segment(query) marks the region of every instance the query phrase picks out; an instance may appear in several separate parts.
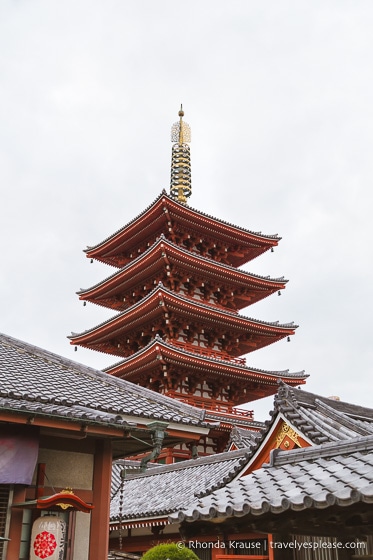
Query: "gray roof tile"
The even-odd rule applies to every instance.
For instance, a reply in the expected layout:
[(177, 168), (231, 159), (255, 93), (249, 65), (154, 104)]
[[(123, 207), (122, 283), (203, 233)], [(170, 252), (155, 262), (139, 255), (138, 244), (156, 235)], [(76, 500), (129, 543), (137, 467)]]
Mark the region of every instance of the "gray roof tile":
[(261, 432), (264, 431), (265, 425), (257, 422), (250, 422), (261, 429), (257, 430), (242, 428), (238, 426), (234, 426), (231, 432), (229, 441), (227, 445), (227, 450), (233, 445), (239, 449), (250, 447), (256, 444), (257, 440), (261, 439)]
[(16, 412), (29, 412), (78, 421), (82, 419), (87, 421), (123, 425), (128, 424), (122, 416), (142, 417), (199, 426), (203, 425), (204, 412), (188, 405), (96, 370), (5, 335), (0, 334), (0, 408)]
[[(261, 515), (269, 511), (280, 513), (290, 508), (298, 511), (309, 508), (324, 508), (335, 504), (345, 507), (359, 501), (373, 504), (373, 435), (363, 437), (356, 437), (344, 443), (328, 443), (312, 448), (278, 452), (272, 459), (272, 464), (264, 466), (248, 475), (236, 480), (200, 499), (195, 501), (178, 513), (171, 515), (171, 521), (194, 521), (198, 519), (211, 519), (215, 517), (223, 517), (241, 515), (245, 507), (246, 514)], [(328, 462), (329, 470), (325, 471), (325, 462)], [(360, 474), (364, 470), (364, 477)]]
[[(135, 223), (138, 219), (144, 215), (163, 198), (165, 201), (169, 200), (173, 204), (181, 204), (176, 201), (163, 189), (156, 199), (143, 211), (124, 226), (98, 244), (97, 245), (88, 247), (86, 251), (97, 248), (105, 244), (109, 240), (117, 236), (122, 232), (124, 232), (130, 225)], [(281, 238), (276, 234), (268, 235), (261, 232), (256, 232), (246, 229), (209, 215), (191, 207), (187, 208), (192, 214), (213, 219), (218, 224), (227, 225), (234, 228), (235, 230), (250, 234), (265, 239), (269, 239), (280, 240)]]
[[(243, 468), (247, 461), (247, 450), (228, 452), (173, 464), (160, 466), (128, 480), (124, 479), (123, 492), (125, 498), (123, 502), (122, 523), (138, 523), (142, 520), (162, 516), (166, 516), (179, 508), (181, 503), (186, 504), (196, 499), (195, 495), (201, 492), (211, 491), (223, 478), (228, 481), (238, 473)], [(120, 483), (119, 472), (123, 466), (123, 462), (117, 462), (113, 468), (112, 498), (111, 505), (111, 524), (118, 522), (120, 517), (120, 491), (119, 487)]]
[(277, 417), (279, 413), (302, 435), (314, 444), (319, 444), (327, 442), (336, 442), (347, 441), (351, 438), (373, 434), (373, 410), (368, 408), (320, 396), (301, 389), (294, 389), (282, 381), (279, 381), (279, 390), (274, 399), (274, 408), (270, 413), (273, 420), (266, 422), (266, 429), (262, 431), (260, 436), (252, 446), (253, 453), (261, 446)]

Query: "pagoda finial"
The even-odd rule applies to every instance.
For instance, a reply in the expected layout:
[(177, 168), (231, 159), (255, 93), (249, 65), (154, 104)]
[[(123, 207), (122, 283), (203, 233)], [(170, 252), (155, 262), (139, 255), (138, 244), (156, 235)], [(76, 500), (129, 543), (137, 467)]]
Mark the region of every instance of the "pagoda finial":
[(191, 195), (191, 172), (190, 149), (189, 144), (191, 141), (191, 134), (189, 125), (183, 121), (184, 112), (181, 104), (178, 114), (180, 118), (178, 122), (174, 123), (171, 129), (171, 141), (174, 143), (172, 147), (171, 178), (170, 193), (173, 198), (179, 202), (187, 205), (187, 200)]

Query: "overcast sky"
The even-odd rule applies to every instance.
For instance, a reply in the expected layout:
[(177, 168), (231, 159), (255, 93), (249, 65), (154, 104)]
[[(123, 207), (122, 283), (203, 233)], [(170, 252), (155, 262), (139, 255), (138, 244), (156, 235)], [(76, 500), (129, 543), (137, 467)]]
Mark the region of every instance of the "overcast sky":
[[(165, 0), (2, 0), (0, 4), (0, 79), (1, 291), (1, 332), (100, 369), (118, 359), (70, 346), (66, 336), (92, 327), (113, 314), (94, 305), (83, 306), (74, 293), (80, 288), (88, 288), (114, 271), (100, 263), (90, 264), (81, 250), (102, 240), (143, 211), (169, 184), (171, 151), (170, 132), (181, 102), (192, 131), (192, 207), (248, 229), (283, 237), (278, 248), (244, 267), (255, 273), (290, 279), (286, 291), (244, 310), (242, 314), (263, 320), (291, 322), (301, 325), (289, 344), (285, 340), (247, 356), (248, 365), (269, 370), (305, 370), (310, 376), (306, 387), (311, 391), (372, 407), (372, 298), (373, 72), (373, 3), (368, 0), (267, 0), (190, 0), (184, 3)], [(257, 419), (265, 418), (272, 402), (254, 404)]]

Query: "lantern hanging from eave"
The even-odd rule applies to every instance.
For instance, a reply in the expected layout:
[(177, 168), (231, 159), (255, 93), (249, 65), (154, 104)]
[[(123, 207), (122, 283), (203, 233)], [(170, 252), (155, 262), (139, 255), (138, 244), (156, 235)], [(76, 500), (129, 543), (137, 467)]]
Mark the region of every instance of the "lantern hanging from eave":
[(30, 560), (39, 560), (43, 559), (52, 560), (63, 560), (65, 551), (66, 535), (67, 528), (66, 523), (62, 518), (56, 515), (38, 517), (33, 524), (31, 537), (30, 554)]

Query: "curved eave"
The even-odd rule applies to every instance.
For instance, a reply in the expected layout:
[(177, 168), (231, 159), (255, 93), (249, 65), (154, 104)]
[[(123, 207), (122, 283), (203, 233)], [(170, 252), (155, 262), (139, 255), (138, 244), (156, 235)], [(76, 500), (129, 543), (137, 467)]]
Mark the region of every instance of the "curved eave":
[(85, 502), (84, 500), (73, 494), (64, 492), (60, 492), (51, 496), (38, 498), (39, 499), (14, 504), (13, 507), (17, 508), (28, 509), (47, 510), (62, 511), (66, 509), (69, 511), (73, 510), (86, 513), (90, 513), (94, 506)]
[(118, 253), (123, 251), (129, 246), (133, 246), (158, 230), (160, 222), (166, 226), (171, 213), (187, 225), (193, 224), (202, 234), (207, 233), (231, 241), (233, 237), (238, 242), (243, 243), (256, 248), (260, 248), (259, 253), (276, 246), (281, 238), (276, 235), (265, 235), (260, 232), (254, 232), (234, 225), (179, 203), (164, 192), (162, 192), (151, 205), (126, 225), (100, 243), (92, 247), (88, 247), (85, 251), (88, 258), (93, 258), (113, 265), (111, 257)]
[(125, 379), (132, 380), (140, 373), (145, 371), (154, 364), (159, 363), (159, 360), (181, 366), (186, 366), (197, 371), (202, 369), (226, 377), (245, 380), (255, 381), (274, 386), (274, 392), (277, 392), (279, 379), (287, 382), (286, 383), (292, 386), (296, 386), (304, 383), (308, 375), (303, 372), (290, 373), (288, 370), (282, 371), (269, 371), (251, 368), (237, 362), (230, 361), (219, 359), (214, 357), (202, 356), (174, 346), (159, 339), (155, 339), (149, 345), (128, 358), (117, 363), (110, 367), (105, 369), (106, 373)]
[(194, 275), (197, 269), (199, 276), (203, 272), (207, 277), (236, 287), (240, 286), (257, 291), (258, 298), (253, 297), (253, 303), (277, 291), (285, 289), (287, 281), (283, 278), (273, 279), (252, 274), (198, 255), (176, 245), (162, 236), (145, 252), (133, 261), (101, 282), (86, 290), (80, 290), (78, 294), (80, 299), (102, 304), (100, 300), (106, 300), (120, 294), (140, 282), (142, 278), (165, 268), (165, 258), (169, 259), (173, 264), (180, 262), (182, 267), (184, 267)]
[[(187, 317), (196, 316), (213, 325), (223, 325), (227, 328), (233, 328), (243, 332), (251, 332), (256, 334), (274, 338), (276, 340), (293, 335), (297, 326), (293, 324), (268, 323), (245, 317), (232, 312), (221, 310), (195, 301), (173, 293), (162, 286), (157, 288), (135, 305), (112, 318), (89, 330), (79, 334), (73, 334), (68, 337), (72, 343), (90, 347), (98, 342), (107, 340), (118, 334), (123, 334), (134, 329), (170, 310), (174, 313)], [(269, 340), (265, 345), (269, 344), (275, 340)]]

